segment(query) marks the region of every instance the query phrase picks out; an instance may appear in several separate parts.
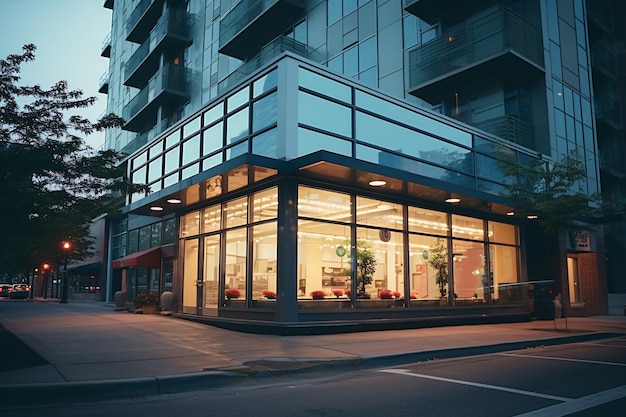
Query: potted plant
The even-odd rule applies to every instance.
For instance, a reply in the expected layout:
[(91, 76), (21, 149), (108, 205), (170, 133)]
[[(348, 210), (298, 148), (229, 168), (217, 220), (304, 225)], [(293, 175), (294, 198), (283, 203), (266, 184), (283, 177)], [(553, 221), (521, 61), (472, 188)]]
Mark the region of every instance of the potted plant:
[(379, 298), (382, 299), (392, 299), (393, 295), (393, 294), (391, 291), (387, 290), (381, 290), (379, 294)]
[(265, 298), (270, 299), (276, 299), (276, 292), (268, 290), (264, 290), (262, 293)]
[(240, 295), (241, 295), (239, 290), (235, 288), (230, 288), (225, 290), (225, 295), (229, 300), (235, 298), (235, 299), (240, 297)]
[(341, 289), (333, 289), (332, 292), (337, 298), (341, 297), (343, 294), (343, 290)]
[(373, 276), (376, 270), (376, 266), (377, 262), (374, 251), (369, 246), (367, 242), (363, 240), (359, 240), (357, 243), (357, 278), (357, 298), (370, 298), (370, 294), (366, 290), (366, 286), (371, 284), (373, 280)]
[(158, 303), (158, 299), (157, 294), (151, 291), (142, 291), (134, 297), (133, 302), (135, 306), (135, 312), (140, 312), (146, 314), (156, 313)]
[(315, 300), (323, 300), (325, 297), (325, 292), (321, 290), (317, 290), (310, 293), (311, 297)]
[(436, 270), (436, 277), (435, 281), (438, 286), (440, 294), (440, 303), (443, 305), (447, 303), (447, 299), (448, 269), (448, 256), (446, 247), (443, 239), (438, 239), (437, 244), (431, 247), (430, 254), (431, 255), (428, 261), (431, 266)]

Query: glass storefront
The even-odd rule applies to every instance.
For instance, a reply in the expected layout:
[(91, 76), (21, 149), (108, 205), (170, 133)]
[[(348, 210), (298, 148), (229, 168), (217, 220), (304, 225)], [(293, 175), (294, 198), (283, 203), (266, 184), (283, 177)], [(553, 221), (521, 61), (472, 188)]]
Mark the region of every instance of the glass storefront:
[[(523, 299), (520, 283), (517, 228), (513, 225), (370, 198), (354, 194), (300, 185), (297, 198), (298, 210), (295, 275), (281, 278), (297, 280), (284, 288), (293, 288), (299, 311), (345, 309), (422, 308), (521, 303)], [(199, 302), (204, 309), (242, 309), (275, 308), (279, 295), (277, 277), (281, 263), (278, 257), (278, 186), (247, 196), (237, 198), (181, 216), (183, 302), (186, 312), (194, 312)]]

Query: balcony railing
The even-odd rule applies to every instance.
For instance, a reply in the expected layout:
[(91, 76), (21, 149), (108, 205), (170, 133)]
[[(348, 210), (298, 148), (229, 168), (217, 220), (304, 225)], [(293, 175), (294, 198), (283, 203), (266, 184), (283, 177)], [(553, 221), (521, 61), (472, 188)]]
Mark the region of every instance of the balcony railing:
[(479, 122), (468, 122), (477, 128), (485, 131), (506, 140), (531, 149), (535, 149), (535, 140), (534, 127), (530, 124), (510, 115), (505, 115), (503, 116)]
[(303, 16), (305, 9), (304, 0), (241, 0), (225, 13), (220, 22), (220, 37), (219, 42), (220, 48), (219, 52), (243, 60), (256, 55), (264, 45), (283, 32)]
[(151, 142), (155, 138), (168, 127), (170, 126), (169, 119), (165, 119), (155, 125), (151, 130), (145, 133), (139, 134), (134, 138), (125, 146), (121, 150), (120, 152), (130, 155), (131, 154), (147, 143)]
[(436, 80), (444, 79), (474, 67), (494, 62), (504, 57), (514, 58), (514, 64), (507, 64), (511, 71), (520, 71), (525, 62), (526, 67), (531, 66), (528, 62), (534, 64), (535, 69), (542, 68), (543, 64), (539, 32), (534, 26), (508, 10), (500, 10), (482, 18), (454, 27), (445, 33), (428, 42), (409, 51), (409, 70), (410, 84), (413, 94), (419, 95), (419, 89), (429, 85)]
[(102, 44), (101, 55), (102, 57), (106, 57), (108, 58), (110, 57), (111, 49), (111, 34), (109, 31), (109, 33), (105, 38)]
[(218, 83), (218, 94), (228, 90), (237, 84), (256, 70), (262, 67), (285, 51), (291, 52), (304, 57), (308, 57), (308, 52), (307, 45), (290, 38), (283, 36), (279, 36), (264, 47), (258, 55), (243, 64), (226, 78)]
[(98, 92), (106, 94), (108, 93), (109, 81), (109, 72), (107, 69), (100, 78), (99, 83), (99, 87)]
[(171, 108), (175, 108), (189, 100), (190, 95), (189, 90), (190, 74), (190, 70), (183, 66), (168, 64), (161, 68), (148, 83), (148, 86), (139, 92), (123, 109), (122, 115), (126, 122), (124, 129), (132, 131), (138, 131), (148, 127), (153, 126), (156, 122), (156, 116), (158, 107), (165, 104)]
[(161, 14), (164, 0), (141, 0), (131, 13), (127, 21), (127, 35), (126, 40), (137, 43), (141, 43), (147, 36)]
[(181, 50), (191, 45), (192, 39), (189, 34), (189, 30), (191, 23), (192, 15), (180, 10), (168, 9), (161, 17), (156, 25), (152, 30), (149, 37), (135, 52), (126, 63), (124, 72), (125, 76), (125, 85), (141, 88), (159, 67), (159, 62), (160, 52), (173, 49), (177, 50)]

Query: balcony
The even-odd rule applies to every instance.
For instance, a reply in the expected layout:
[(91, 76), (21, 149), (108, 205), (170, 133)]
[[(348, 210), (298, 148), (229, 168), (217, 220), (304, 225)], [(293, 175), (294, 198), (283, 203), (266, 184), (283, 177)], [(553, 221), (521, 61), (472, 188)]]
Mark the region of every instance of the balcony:
[(256, 55), (262, 47), (281, 34), (305, 14), (304, 0), (241, 0), (224, 14), (220, 22), (219, 52), (226, 55), (245, 60)]
[(113, 10), (114, 6), (114, 0), (104, 0), (104, 2), (103, 7), (108, 9)]
[(534, 127), (530, 124), (510, 115), (506, 115), (496, 118), (479, 122), (470, 122), (468, 123), (478, 128), (508, 141), (531, 149), (535, 149), (535, 140)]
[(106, 94), (108, 93), (109, 83), (109, 72), (107, 69), (100, 78), (98, 92)]
[(446, 1), (436, 0), (405, 0), (404, 3), (406, 11), (416, 16), (430, 24), (437, 22), (442, 16), (451, 17), (468, 16), (472, 10), (477, 10), (481, 6), (490, 2), (483, 0), (450, 0)]
[(160, 16), (163, 8), (163, 4), (164, 0), (141, 0), (137, 5), (130, 15), (127, 21), (127, 35), (126, 40), (137, 43), (141, 43), (148, 37), (151, 30)]
[(110, 58), (111, 50), (111, 33), (109, 33), (104, 40), (102, 44), (101, 55), (103, 57)]
[(156, 118), (159, 106), (165, 106), (169, 109), (178, 108), (189, 100), (190, 96), (189, 90), (190, 70), (182, 66), (168, 64), (161, 68), (148, 83), (147, 87), (141, 90), (123, 109), (122, 116), (126, 121), (123, 129), (138, 132), (154, 126), (158, 120)]
[(508, 10), (500, 10), (477, 20), (453, 27), (448, 31), (432, 40), (409, 51), (409, 93), (429, 101), (437, 100), (442, 93), (444, 94), (457, 86), (466, 84), (490, 74), (505, 73), (513, 79), (520, 79), (543, 73), (543, 64), (540, 32), (533, 26)]
[(126, 63), (124, 72), (125, 78), (124, 84), (130, 86), (138, 88), (145, 86), (148, 80), (159, 68), (161, 54), (168, 51), (172, 51), (176, 52), (181, 51), (192, 43), (192, 39), (189, 33), (192, 15), (180, 10), (168, 9), (162, 16), (151, 32), (149, 37), (135, 52)]
[(240, 83), (242, 79), (247, 77), (258, 69), (262, 67), (285, 51), (291, 52), (300, 56), (307, 57), (308, 53), (307, 45), (290, 38), (283, 36), (279, 36), (268, 44), (264, 46), (259, 54), (241, 65), (236, 70), (223, 80), (218, 83), (218, 95), (229, 90)]

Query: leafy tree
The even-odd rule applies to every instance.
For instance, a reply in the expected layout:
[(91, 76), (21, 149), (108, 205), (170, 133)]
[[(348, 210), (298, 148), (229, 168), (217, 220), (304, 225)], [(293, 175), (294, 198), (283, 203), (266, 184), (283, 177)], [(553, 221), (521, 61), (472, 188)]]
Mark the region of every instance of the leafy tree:
[(356, 262), (357, 264), (357, 297), (367, 297), (366, 286), (371, 284), (373, 280), (373, 276), (376, 270), (376, 266), (377, 262), (374, 251), (370, 247), (365, 240), (357, 240), (357, 258)]
[(428, 262), (436, 271), (435, 281), (439, 288), (440, 296), (444, 298), (447, 294), (448, 274), (448, 260), (447, 249), (444, 244), (445, 240), (441, 239), (438, 239), (436, 244), (430, 248), (430, 254)]
[(504, 174), (506, 182), (506, 188), (503, 195), (513, 202), (515, 214), (535, 219), (541, 228), (548, 233), (556, 233), (576, 229), (574, 221), (589, 219), (595, 216), (599, 210), (601, 199), (598, 193), (588, 194), (580, 189), (580, 184), (584, 183), (587, 175), (584, 162), (577, 151), (573, 151), (556, 162), (537, 161), (524, 164), (515, 162), (511, 155), (500, 155), (503, 159), (499, 166), (500, 171)]
[(82, 90), (69, 90), (67, 82), (61, 80), (47, 90), (39, 86), (19, 86), (21, 65), (35, 59), (35, 45), (24, 45), (22, 54), (13, 54), (0, 61), (0, 198), (0, 270), (13, 273), (27, 273), (44, 261), (53, 262), (62, 258), (61, 241), (71, 240), (72, 246), (71, 259), (84, 259), (90, 252), (89, 226), (93, 218), (105, 213), (111, 213), (120, 207), (122, 195), (146, 190), (146, 186), (130, 184), (125, 177), (125, 167), (120, 164), (123, 155), (112, 150), (95, 151), (78, 135), (86, 135), (109, 128), (120, 126), (123, 120), (111, 114), (94, 123), (80, 116), (66, 114), (93, 105), (96, 97), (83, 97)]

